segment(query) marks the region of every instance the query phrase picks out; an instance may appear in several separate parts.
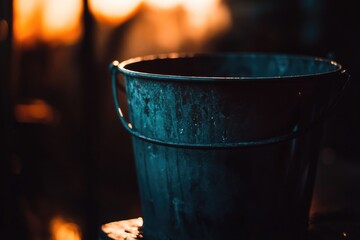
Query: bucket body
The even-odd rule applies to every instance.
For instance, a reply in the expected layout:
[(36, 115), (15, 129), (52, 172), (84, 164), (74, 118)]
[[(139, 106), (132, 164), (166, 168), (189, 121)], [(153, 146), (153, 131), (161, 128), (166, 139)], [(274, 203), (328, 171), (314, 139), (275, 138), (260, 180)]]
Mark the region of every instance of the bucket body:
[(133, 144), (144, 223), (143, 230), (145, 239), (289, 239), (306, 234), (317, 160), (321, 136), (321, 123), (339, 95), (342, 84), (341, 66), (333, 62), (302, 56), (255, 54), (210, 54), (206, 55), (166, 56), (131, 60), (116, 66), (124, 75), (130, 124), (124, 125), (133, 135)]
[[(235, 149), (213, 149), (205, 150), (167, 147), (146, 142), (137, 138), (133, 139), (144, 224), (143, 228), (145, 239), (285, 239), (297, 239), (306, 235), (308, 224), (308, 216), (316, 167), (317, 151), (319, 140), (319, 135), (313, 134), (308, 137), (309, 143), (304, 139), (253, 148)], [(304, 147), (308, 147), (307, 152), (302, 152)]]

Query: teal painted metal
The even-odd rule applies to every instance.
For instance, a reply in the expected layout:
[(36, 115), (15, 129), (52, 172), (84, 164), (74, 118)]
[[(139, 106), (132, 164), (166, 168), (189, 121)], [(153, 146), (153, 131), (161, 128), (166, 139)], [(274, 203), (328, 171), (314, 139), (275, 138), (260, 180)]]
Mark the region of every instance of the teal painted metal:
[[(339, 64), (328, 60), (304, 56), (261, 54), (200, 54), (196, 55), (170, 55), (131, 59), (122, 63), (114, 62), (111, 66), (114, 99), (117, 111), (123, 125), (133, 136), (133, 143), (144, 222), (144, 236), (148, 239), (224, 239), (236, 229), (238, 239), (280, 239), (288, 234), (305, 234), (307, 227), (308, 215), (316, 167), (317, 154), (321, 136), (321, 123), (337, 103), (349, 82), (349, 77)], [(118, 103), (116, 75), (119, 71), (124, 75), (130, 123), (125, 121)]]

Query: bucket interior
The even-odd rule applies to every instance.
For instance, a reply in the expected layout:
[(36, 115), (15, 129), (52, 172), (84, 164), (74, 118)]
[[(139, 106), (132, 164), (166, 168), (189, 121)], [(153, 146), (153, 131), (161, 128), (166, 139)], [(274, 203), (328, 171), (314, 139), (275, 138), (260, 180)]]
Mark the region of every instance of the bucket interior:
[(137, 74), (158, 75), (202, 77), (241, 78), (271, 78), (288, 77), (305, 76), (323, 74), (333, 72), (338, 70), (342, 67), (335, 62), (323, 59), (305, 56), (287, 55), (257, 54), (246, 54), (202, 55), (168, 57), (162, 58), (143, 59), (125, 64), (123, 68), (124, 73), (130, 71)]

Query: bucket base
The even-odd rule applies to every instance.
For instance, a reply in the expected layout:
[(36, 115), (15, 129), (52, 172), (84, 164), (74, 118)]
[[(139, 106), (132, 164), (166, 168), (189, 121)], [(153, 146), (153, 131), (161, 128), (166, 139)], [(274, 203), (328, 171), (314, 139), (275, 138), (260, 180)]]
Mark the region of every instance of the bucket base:
[[(315, 224), (311, 226), (308, 236), (299, 239), (300, 240), (328, 240), (351, 239), (359, 239), (360, 235), (360, 221), (352, 222), (324, 221), (325, 222)], [(138, 239), (147, 240), (142, 234), (142, 218), (137, 218), (135, 219), (130, 219), (112, 222), (103, 225), (102, 224), (98, 240), (134, 240)], [(298, 239), (297, 236), (292, 239)], [(233, 234), (236, 236), (236, 233)]]

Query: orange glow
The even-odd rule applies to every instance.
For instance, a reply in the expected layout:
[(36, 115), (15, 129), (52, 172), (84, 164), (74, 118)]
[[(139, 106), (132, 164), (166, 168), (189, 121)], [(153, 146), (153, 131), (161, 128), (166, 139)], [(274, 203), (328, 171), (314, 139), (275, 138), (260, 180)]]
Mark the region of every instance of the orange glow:
[(151, 0), (146, 0), (145, 8), (132, 23), (125, 36), (121, 53), (121, 58), (126, 58), (154, 53), (171, 52), (192, 52), (209, 50), (205, 48), (207, 42), (223, 33), (231, 27), (231, 15), (228, 7), (223, 0)]
[(43, 100), (35, 99), (26, 104), (20, 104), (16, 105), (15, 110), (15, 117), (18, 122), (27, 123), (49, 123), (54, 122), (55, 118), (55, 112), (53, 108), (47, 103)]
[[(146, 3), (153, 7), (164, 9), (169, 9), (174, 8), (183, 4), (183, 0), (146, 0)], [(195, 0), (194, 2), (196, 2)]]
[(14, 18), (13, 23), (14, 28), (13, 32), (15, 41), (21, 43), (28, 45), (33, 45), (37, 39), (37, 35), (40, 30), (39, 27), (41, 15), (40, 10), (42, 0), (13, 0), (13, 14)]
[(177, 7), (181, 7), (186, 10), (187, 15), (187, 19), (192, 27), (205, 28), (206, 29), (209, 24), (217, 24), (220, 29), (222, 24), (224, 26), (230, 23), (230, 17), (229, 12), (222, 3), (221, 0), (167, 0), (145, 0), (148, 5), (162, 9), (169, 9)]
[(143, 237), (140, 231), (138, 230), (142, 227), (143, 223), (143, 220), (140, 216), (139, 218), (120, 221), (108, 223), (102, 226), (102, 231), (106, 233), (107, 234), (109, 238), (116, 240), (131, 240), (140, 239)]
[(82, 26), (83, 0), (13, 0), (14, 28), (14, 38), (16, 43), (20, 43), (25, 46), (31, 46), (40, 41), (53, 44), (71, 44), (76, 42), (82, 35)]
[[(192, 38), (198, 39), (214, 32), (225, 29), (230, 26), (230, 14), (225, 4), (220, 0), (136, 0), (89, 0), (89, 9), (90, 11), (98, 21), (112, 25), (118, 25), (127, 20), (135, 14), (141, 5), (142, 2), (144, 2), (153, 9), (166, 10), (173, 10), (177, 8), (182, 11), (185, 11), (185, 16), (181, 17), (179, 24), (177, 18), (180, 13), (170, 13), (174, 16), (169, 17), (158, 15), (152, 16), (165, 25), (170, 26), (165, 28), (158, 34), (163, 36), (157, 36), (160, 42), (167, 45), (172, 48), (179, 45), (176, 42), (185, 31)], [(184, 19), (188, 23), (185, 27), (190, 29), (183, 29), (183, 23), (181, 23)], [(181, 26), (172, 26), (174, 21)], [(170, 20), (170, 24), (166, 22)]]
[(218, 33), (226, 29), (230, 26), (231, 21), (230, 17), (230, 13), (226, 5), (225, 5), (219, 0), (199, 0), (195, 1), (189, 0), (184, 0), (184, 8), (186, 9), (187, 17), (189, 28), (193, 30), (190, 37), (196, 39), (203, 39), (210, 35), (210, 36)]
[(66, 43), (70, 44), (75, 42), (81, 37), (82, 31), (82, 19), (83, 4), (82, 0), (47, 0), (43, 2), (42, 18), (41, 27), (41, 39), (47, 42), (57, 42)]
[[(140, 50), (133, 54), (142, 54), (150, 52), (169, 51), (181, 51), (184, 44), (195, 47), (183, 50), (202, 50), (198, 48), (206, 41), (228, 29), (231, 24), (231, 19), (230, 12), (226, 4), (221, 0), (101, 0), (89, 0), (88, 3), (91, 14), (100, 22), (115, 26), (120, 24), (132, 17), (140, 8), (145, 3), (150, 8), (145, 8), (140, 17), (140, 20), (136, 19), (132, 27), (138, 28), (135, 37), (138, 38), (133, 45)], [(14, 41), (25, 46), (31, 46), (39, 42), (51, 43), (51, 45), (64, 44), (72, 44), (79, 40), (82, 34), (83, 28), (82, 24), (83, 6), (83, 0), (13, 0), (14, 16)], [(148, 50), (148, 46), (153, 48), (152, 51)], [(141, 40), (141, 45), (136, 42)]]
[(8, 35), (8, 24), (6, 20), (2, 19), (1, 21), (0, 19), (0, 42), (6, 39)]
[(65, 221), (62, 217), (56, 217), (51, 220), (50, 224), (51, 240), (81, 240), (81, 233), (78, 225), (74, 223)]
[(95, 18), (101, 22), (107, 23), (111, 25), (116, 25), (120, 24), (130, 18), (138, 9), (143, 0), (89, 0), (89, 11), (93, 14)]
[(229, 13), (224, 4), (222, 4), (221, 0), (195, 0), (197, 1), (191, 0), (146, 0), (146, 3), (153, 7), (156, 7), (162, 9), (169, 9), (177, 7), (181, 7), (186, 10), (188, 20), (191, 25), (196, 27), (203, 27), (207, 25), (209, 21), (214, 21), (220, 22), (225, 25), (229, 23), (230, 19)]

